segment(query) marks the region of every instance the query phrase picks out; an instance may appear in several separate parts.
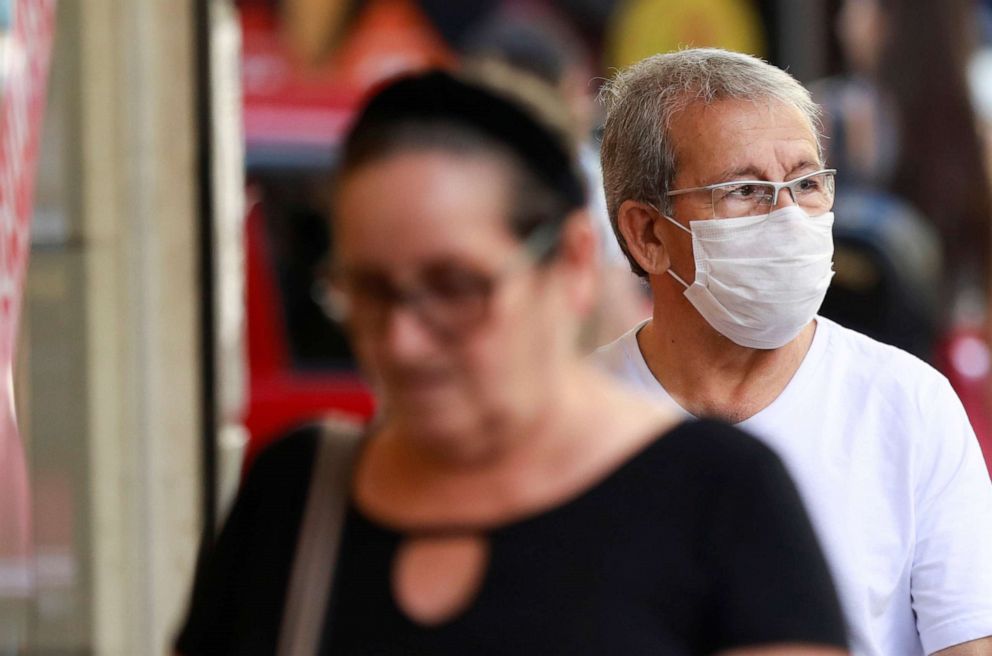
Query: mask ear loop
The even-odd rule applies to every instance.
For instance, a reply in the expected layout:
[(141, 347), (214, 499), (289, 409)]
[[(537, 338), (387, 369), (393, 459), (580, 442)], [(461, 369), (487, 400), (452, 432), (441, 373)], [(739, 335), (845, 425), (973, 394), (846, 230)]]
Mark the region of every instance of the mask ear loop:
[(691, 229), (687, 228), (672, 218), (663, 213), (659, 211), (659, 214), (665, 219), (680, 229), (687, 233), (692, 234)]
[(669, 267), (668, 271), (666, 272), (670, 275), (685, 288), (688, 289), (689, 285)]
[[(692, 233), (691, 229), (687, 228), (660, 210), (652, 204), (648, 203), (660, 216), (685, 232), (691, 235)], [(670, 266), (667, 272), (670, 275), (685, 288), (688, 289), (690, 285), (689, 285), (677, 274), (673, 270)]]

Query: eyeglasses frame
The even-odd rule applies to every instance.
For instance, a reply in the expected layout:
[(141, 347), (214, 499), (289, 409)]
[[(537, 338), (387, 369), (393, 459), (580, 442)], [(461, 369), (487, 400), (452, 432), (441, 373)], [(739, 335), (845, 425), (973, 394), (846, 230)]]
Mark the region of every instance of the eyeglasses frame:
[(778, 202), (779, 191), (788, 188), (794, 202), (798, 203), (795, 194), (795, 187), (800, 183), (814, 176), (826, 174), (836, 176), (837, 169), (825, 168), (798, 177), (792, 180), (781, 182), (775, 182), (763, 180), (736, 180), (697, 187), (668, 191), (665, 197), (669, 197), (704, 191), (713, 191), (723, 187), (752, 184), (767, 186), (772, 186), (774, 190), (771, 207), (775, 207)]
[[(522, 240), (520, 247), (498, 273), (492, 276), (493, 285), (508, 276), (522, 265), (529, 263), (540, 266), (553, 251), (558, 244), (563, 224), (556, 222), (541, 224)], [(334, 276), (327, 276), (319, 280), (317, 291), (321, 298), (317, 301), (327, 317), (339, 324), (346, 324), (350, 314), (350, 302), (344, 300), (345, 294), (327, 280)], [(429, 316), (422, 311), (422, 300), (429, 292), (423, 289), (396, 290), (392, 303), (395, 306), (406, 306), (411, 310), (421, 323), (442, 337), (454, 337), (431, 320)], [(329, 302), (332, 296), (337, 296), (341, 304)], [(493, 294), (491, 289), (488, 294)]]

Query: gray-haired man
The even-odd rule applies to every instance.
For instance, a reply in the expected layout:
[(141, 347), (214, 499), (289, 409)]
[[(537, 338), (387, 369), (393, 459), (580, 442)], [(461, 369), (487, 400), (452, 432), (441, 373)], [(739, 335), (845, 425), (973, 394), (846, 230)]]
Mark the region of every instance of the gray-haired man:
[(691, 415), (726, 418), (775, 447), (798, 483), (836, 578), (856, 655), (881, 656), (992, 654), (992, 514), (992, 488), (973, 431), (956, 396), (942, 376), (916, 358), (816, 316), (832, 275), (833, 171), (825, 167), (817, 133), (818, 109), (805, 89), (788, 74), (753, 57), (714, 49), (695, 49), (651, 57), (621, 72), (603, 91), (608, 110), (602, 147), (605, 190), (611, 223), (634, 271), (651, 282), (654, 317), (594, 354), (604, 367), (650, 394), (678, 405)]

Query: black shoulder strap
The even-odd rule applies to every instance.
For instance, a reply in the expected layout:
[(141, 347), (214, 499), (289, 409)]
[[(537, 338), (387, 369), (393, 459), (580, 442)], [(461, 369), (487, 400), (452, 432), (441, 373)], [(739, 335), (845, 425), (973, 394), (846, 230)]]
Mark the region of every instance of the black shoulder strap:
[(338, 553), (339, 544), (345, 517), (353, 466), (362, 434), (360, 426), (331, 418), (324, 422), (315, 460), (291, 573), (277, 651), (278, 656), (315, 656), (319, 646)]

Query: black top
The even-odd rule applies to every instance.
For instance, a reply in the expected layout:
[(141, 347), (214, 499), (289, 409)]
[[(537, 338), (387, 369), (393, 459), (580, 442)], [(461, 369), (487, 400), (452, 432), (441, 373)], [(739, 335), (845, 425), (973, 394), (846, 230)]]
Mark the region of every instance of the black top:
[[(835, 590), (794, 486), (778, 459), (767, 447), (730, 426), (706, 420), (684, 423), (653, 442), (597, 484), (558, 507), (488, 531), (491, 553), (482, 585), (470, 607), (450, 621), (430, 629), (412, 622), (398, 609), (391, 594), (390, 573), (394, 555), (404, 536), (366, 518), (353, 506), (348, 510), (322, 654), (578, 654), (673, 655), (704, 654), (750, 644), (800, 642), (847, 646)], [(221, 535), (195, 584), (190, 613), (176, 645), (185, 656), (274, 654), (294, 548), (318, 434), (310, 428), (281, 441), (261, 456), (247, 479)]]

